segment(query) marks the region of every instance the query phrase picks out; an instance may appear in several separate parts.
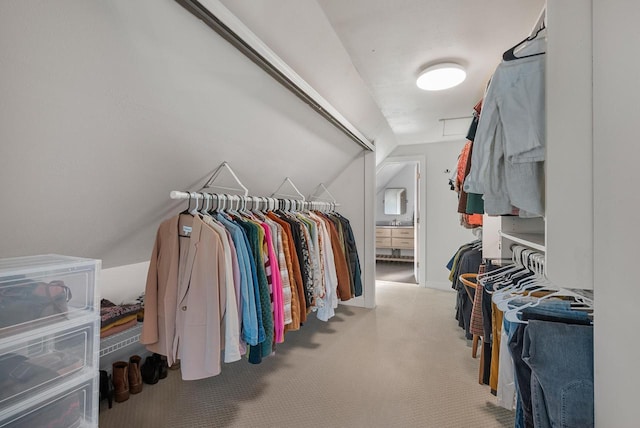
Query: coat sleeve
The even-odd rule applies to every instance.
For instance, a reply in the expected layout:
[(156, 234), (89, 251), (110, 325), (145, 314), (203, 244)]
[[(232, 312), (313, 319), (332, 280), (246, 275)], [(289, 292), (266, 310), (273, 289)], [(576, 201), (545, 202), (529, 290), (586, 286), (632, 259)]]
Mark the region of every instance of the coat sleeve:
[(161, 246), (160, 229), (158, 229), (156, 238), (151, 256), (145, 289), (144, 312), (144, 320), (140, 338), (140, 342), (145, 345), (149, 345), (157, 343), (159, 339), (158, 326), (158, 264), (159, 254)]
[(349, 273), (349, 269), (344, 252), (340, 246), (338, 233), (335, 227), (332, 223), (328, 223), (331, 235), (331, 244), (333, 251), (338, 284), (337, 291), (338, 298), (342, 301), (351, 300), (351, 291)]

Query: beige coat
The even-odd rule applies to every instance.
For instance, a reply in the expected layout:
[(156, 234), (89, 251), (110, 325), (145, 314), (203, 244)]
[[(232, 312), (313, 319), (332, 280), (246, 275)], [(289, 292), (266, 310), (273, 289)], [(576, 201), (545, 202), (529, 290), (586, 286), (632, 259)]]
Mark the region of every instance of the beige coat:
[[(181, 362), (182, 379), (187, 380), (201, 379), (219, 374), (221, 370), (221, 350), (223, 342), (223, 328), (221, 324), (224, 315), (226, 298), (224, 251), (218, 235), (199, 218), (188, 215), (179, 215), (163, 222), (159, 227), (150, 263), (146, 286), (145, 301), (145, 317), (140, 340), (149, 350), (166, 356), (169, 366), (179, 358)], [(179, 237), (185, 234), (185, 228), (192, 228), (189, 237)]]

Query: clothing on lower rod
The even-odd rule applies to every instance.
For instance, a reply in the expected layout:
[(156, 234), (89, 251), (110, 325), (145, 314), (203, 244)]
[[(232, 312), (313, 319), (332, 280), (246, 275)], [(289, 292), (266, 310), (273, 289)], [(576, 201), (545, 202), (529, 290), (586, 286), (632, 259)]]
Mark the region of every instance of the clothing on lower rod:
[[(513, 361), (519, 403), (522, 409), (523, 420), (516, 421), (516, 426), (533, 427), (548, 426), (539, 424), (548, 419), (559, 420), (581, 419), (573, 413), (580, 412), (591, 406), (591, 421), (593, 417), (593, 338), (581, 338), (585, 331), (571, 329), (575, 326), (593, 330), (591, 326), (579, 325), (588, 317), (586, 313), (568, 309), (568, 302), (548, 302), (541, 306), (524, 308), (529, 324), (517, 324), (516, 330), (509, 342), (509, 348)], [(576, 377), (573, 373), (568, 377), (556, 377), (562, 384), (553, 385), (553, 376), (547, 379), (546, 374), (550, 371), (557, 375), (556, 370), (573, 364), (574, 360), (579, 361), (578, 365), (584, 370), (590, 365), (592, 371)], [(544, 403), (548, 402), (541, 393), (541, 381), (548, 388), (565, 388), (560, 394), (554, 393), (552, 399), (556, 401), (555, 405), (560, 405), (561, 416), (558, 416), (558, 409), (553, 406), (550, 410)], [(531, 349), (531, 337), (526, 338), (528, 329), (539, 323), (545, 323), (544, 332), (550, 335), (548, 339), (540, 333), (534, 333), (536, 347)], [(540, 321), (535, 317), (546, 318), (552, 313), (559, 322)], [(580, 405), (573, 402), (577, 395), (587, 402)], [(592, 425), (563, 425), (559, 423), (551, 426), (562, 426), (591, 427)], [(554, 339), (554, 330), (557, 330), (555, 337), (563, 336), (563, 341)], [(591, 383), (591, 395), (584, 391), (589, 389), (588, 378)], [(584, 340), (590, 340), (591, 346), (584, 346)], [(537, 370), (533, 384), (534, 373), (531, 361)], [(583, 357), (588, 361), (583, 364)], [(537, 325), (535, 329), (543, 329)], [(532, 396), (535, 389), (536, 397)], [(577, 336), (571, 337), (571, 332)], [(544, 363), (539, 363), (543, 357)], [(572, 380), (577, 382), (574, 386)]]
[(523, 340), (522, 358), (531, 370), (531, 394), (533, 423), (536, 428), (549, 428), (559, 426), (589, 428), (594, 426), (593, 343), (593, 326), (577, 325), (535, 320), (531, 320), (525, 330)]

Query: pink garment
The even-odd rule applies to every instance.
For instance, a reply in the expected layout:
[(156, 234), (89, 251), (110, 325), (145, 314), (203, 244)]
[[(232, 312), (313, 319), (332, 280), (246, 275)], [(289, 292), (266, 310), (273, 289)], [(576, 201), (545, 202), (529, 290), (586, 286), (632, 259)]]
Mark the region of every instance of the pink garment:
[(272, 286), (272, 300), (274, 324), (274, 339), (276, 343), (284, 343), (284, 309), (282, 289), (282, 282), (276, 254), (274, 250), (272, 236), (270, 226), (264, 222), (260, 224), (265, 233), (265, 241), (267, 245), (267, 251), (269, 262)]

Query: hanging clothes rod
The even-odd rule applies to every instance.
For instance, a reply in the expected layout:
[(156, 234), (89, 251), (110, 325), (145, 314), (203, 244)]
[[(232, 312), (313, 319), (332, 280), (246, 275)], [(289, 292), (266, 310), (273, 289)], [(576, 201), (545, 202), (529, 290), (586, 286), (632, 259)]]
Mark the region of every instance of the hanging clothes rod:
[(207, 25), (284, 87), (290, 91), (308, 105), (313, 110), (342, 132), (350, 139), (367, 151), (375, 151), (374, 144), (304, 80), (292, 69), (218, 0), (174, 0)]
[[(214, 171), (212, 175), (206, 183), (200, 190), (211, 188), (215, 188), (236, 191), (242, 191), (245, 197), (248, 196), (248, 190), (242, 183), (230, 166), (227, 161), (223, 161)], [(223, 169), (227, 169), (240, 187), (240, 189), (221, 186), (213, 184)]]
[(203, 193), (195, 192), (174, 191), (170, 191), (170, 199), (175, 200), (190, 199), (188, 198), (197, 199), (203, 199), (205, 198)]
[[(271, 194), (271, 197), (280, 196), (284, 196), (296, 199), (299, 198), (303, 201), (307, 200), (288, 176), (284, 180), (275, 192)], [(285, 184), (289, 184), (293, 189), (296, 193), (296, 195), (291, 195), (287, 194), (279, 193), (282, 188)]]
[(511, 246), (513, 252), (512, 261), (525, 267), (539, 276), (547, 279), (543, 287), (552, 289), (556, 291), (551, 295), (560, 296), (567, 296), (574, 297), (576, 301), (589, 305), (592, 309), (594, 300), (592, 290), (569, 289), (552, 283), (548, 278), (546, 273), (545, 254), (527, 247), (515, 244)]
[(278, 201), (289, 202), (286, 206), (295, 207), (295, 209), (316, 210), (333, 210), (341, 204), (332, 202), (320, 201), (310, 201), (298, 199), (286, 199), (271, 197), (259, 197), (251, 196), (231, 195), (210, 193), (198, 191), (199, 192), (188, 192), (175, 190), (170, 192), (170, 199), (175, 200), (184, 200), (188, 199), (201, 200), (217, 200), (224, 208), (227, 203), (239, 202), (250, 203), (255, 207), (263, 205), (266, 210), (274, 210), (278, 205)]
[(175, 190), (170, 192), (170, 199), (174, 200), (195, 199), (213, 199), (223, 201), (240, 201), (256, 203), (257, 202), (264, 202), (271, 199), (275, 201), (275, 198), (257, 197), (253, 196), (218, 194), (199, 191), (197, 192), (193, 192), (177, 191)]

